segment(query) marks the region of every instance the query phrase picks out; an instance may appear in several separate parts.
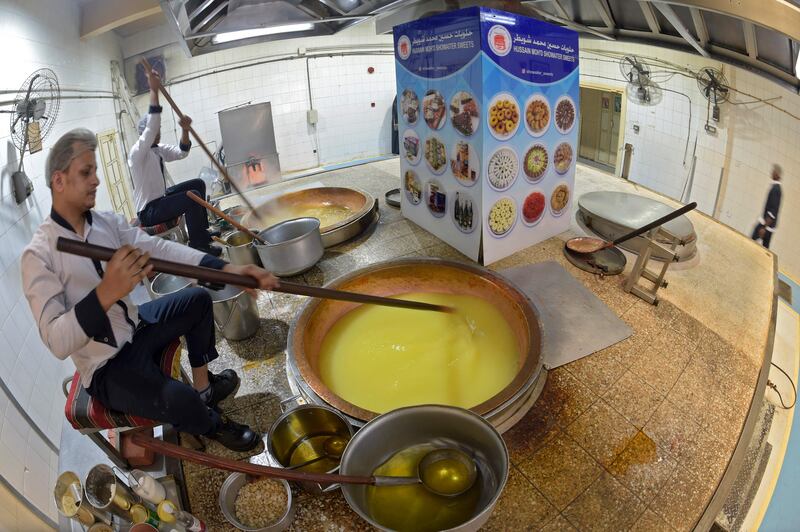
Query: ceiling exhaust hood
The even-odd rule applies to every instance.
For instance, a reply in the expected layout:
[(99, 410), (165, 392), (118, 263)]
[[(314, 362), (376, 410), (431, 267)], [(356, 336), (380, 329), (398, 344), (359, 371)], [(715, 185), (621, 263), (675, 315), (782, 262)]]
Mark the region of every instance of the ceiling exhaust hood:
[(420, 2), (422, 0), (161, 0), (162, 9), (181, 46), (189, 57), (229, 48), (262, 42), (303, 37), (331, 35), (385, 12)]

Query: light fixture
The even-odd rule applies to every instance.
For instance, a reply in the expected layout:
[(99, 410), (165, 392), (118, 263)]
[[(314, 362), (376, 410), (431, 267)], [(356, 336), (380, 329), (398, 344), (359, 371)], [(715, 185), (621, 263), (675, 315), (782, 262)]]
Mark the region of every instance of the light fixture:
[(311, 23), (300, 23), (296, 24), (291, 24), (234, 31), (222, 33), (214, 36), (212, 40), (214, 44), (218, 44), (237, 40), (282, 33), (299, 32), (313, 29), (314, 25)]

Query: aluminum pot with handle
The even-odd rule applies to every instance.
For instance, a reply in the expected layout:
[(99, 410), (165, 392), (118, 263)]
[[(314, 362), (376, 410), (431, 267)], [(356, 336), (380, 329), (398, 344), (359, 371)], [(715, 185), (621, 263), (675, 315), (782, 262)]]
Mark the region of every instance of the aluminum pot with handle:
[(257, 251), (253, 246), (253, 237), (242, 231), (237, 230), (227, 234), (222, 238), (226, 244), (227, 254), (231, 263), (236, 265), (261, 264)]
[(251, 337), (257, 332), (259, 325), (259, 314), (256, 299), (242, 289), (235, 286), (228, 285), (221, 290), (215, 290), (207, 289), (212, 298), (214, 322), (216, 328), (227, 340), (241, 340)]
[[(458, 448), (474, 457), (480, 473), (478, 480), (481, 490), (480, 497), (472, 516), (465, 522), (448, 530), (459, 531), (476, 531), (487, 522), (508, 479), (509, 458), (506, 446), (501, 436), (489, 422), (471, 411), (460, 408), (440, 405), (422, 405), (397, 409), (376, 417), (361, 428), (349, 442), (341, 459), (340, 475), (372, 475), (375, 469), (399, 451), (421, 444), (431, 443)], [(367, 504), (367, 486), (342, 483), (341, 489), (348, 505), (370, 524), (381, 530), (389, 530), (374, 520)]]
[[(339, 412), (328, 406), (304, 404), (296, 405), (299, 396), (293, 396), (281, 402), (282, 415), (270, 426), (266, 443), (268, 458), (271, 466), (285, 468), (308, 462), (307, 466), (297, 467), (298, 471), (326, 473), (336, 473), (339, 469), (339, 460), (331, 457), (312, 462), (306, 461), (324, 454), (323, 446), (326, 438), (337, 437), (349, 443), (353, 433), (352, 426)], [(306, 491), (316, 495), (337, 489), (339, 484), (325, 486), (312, 482), (300, 482), (301, 487)]]
[(291, 276), (299, 274), (312, 268), (322, 257), (324, 253), (324, 248), (320, 232), (320, 223), (318, 219), (306, 217), (288, 220), (270, 227), (259, 234), (268, 244), (253, 243), (265, 269), (278, 276)]

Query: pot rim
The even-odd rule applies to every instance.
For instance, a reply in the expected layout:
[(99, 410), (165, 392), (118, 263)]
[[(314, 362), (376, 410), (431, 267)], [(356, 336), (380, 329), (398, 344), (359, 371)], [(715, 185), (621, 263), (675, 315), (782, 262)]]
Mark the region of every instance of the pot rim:
[(257, 233), (261, 238), (267, 239), (263, 235), (267, 232), (282, 225), (298, 221), (306, 221), (306, 220), (315, 222), (315, 227), (301, 235), (288, 240), (275, 243), (268, 242), (265, 244), (256, 243), (255, 238), (252, 242), (252, 245), (257, 249), (272, 249), (291, 244), (303, 239), (307, 238), (315, 233), (319, 233), (320, 227), (320, 223), (319, 219), (311, 217), (299, 217), (282, 221), (267, 228)]
[[(284, 468), (289, 467), (283, 465), (278, 459), (273, 448), (272, 441), (274, 433), (279, 424), (292, 414), (299, 410), (313, 409), (323, 409), (329, 411), (342, 421), (348, 429), (350, 436), (350, 441), (354, 436), (354, 432), (352, 424), (338, 411), (330, 406), (311, 404), (300, 404), (282, 413), (272, 424), (267, 433), (266, 448), (267, 454), (273, 458), (279, 467)], [(340, 465), (338, 465), (327, 472), (330, 473), (337, 471)]]
[(270, 528), (280, 524), (293, 512), (294, 501), (290, 484), (284, 479), (269, 478), (269, 480), (275, 481), (281, 483), (285, 490), (287, 495), (287, 506), (285, 511), (278, 520), (271, 524), (261, 528), (246, 527), (236, 519), (235, 510), (232, 516), (223, 502), (223, 493), (230, 489), (234, 481), (243, 476), (246, 477), (246, 473), (236, 472), (232, 472), (226, 478), (221, 487), (218, 496), (218, 504), (225, 518), (228, 522), (241, 530), (249, 532), (258, 532), (264, 530), (269, 530)]
[[(531, 331), (537, 329), (539, 334), (529, 334), (530, 344), (524, 363), (510, 383), (496, 394), (483, 402), (468, 409), (479, 416), (487, 416), (508, 402), (519, 396), (521, 390), (541, 372), (543, 365), (542, 349), (543, 343), (543, 329), (539, 312), (534, 303), (515, 283), (498, 274), (478, 265), (431, 257), (417, 257), (376, 262), (360, 269), (343, 274), (323, 286), (327, 288), (337, 288), (347, 282), (366, 274), (382, 270), (388, 267), (401, 268), (418, 264), (449, 267), (476, 274), (487, 279), (496, 285), (505, 286), (520, 306)], [(295, 338), (300, 330), (304, 329), (310, 316), (321, 302), (316, 298), (309, 298), (302, 305), (291, 324), (288, 334), (286, 351), (290, 361), (303, 381), (326, 403), (346, 415), (360, 420), (369, 421), (381, 415), (351, 403), (333, 392), (322, 380), (320, 376), (313, 373), (307, 363), (300, 364), (295, 356), (296, 342)]]
[[(508, 448), (502, 436), (493, 425), (480, 415), (469, 409), (454, 406), (435, 404), (425, 404), (398, 408), (380, 415), (367, 422), (355, 435), (344, 451), (340, 462), (344, 464), (349, 456), (348, 450), (352, 448), (350, 444), (354, 439), (357, 443), (358, 438), (365, 438), (364, 434), (368, 434), (368, 427), (377, 423), (385, 417), (390, 416), (396, 417), (405, 411), (422, 408), (457, 411), (462, 414), (470, 416), (488, 428), (492, 434), (500, 444), (505, 457), (506, 467), (498, 481), (496, 492), (490, 501), (475, 515), (468, 520), (455, 527), (444, 530), (461, 530), (482, 518), (482, 514), (488, 510), (493, 511), (508, 481), (511, 464)], [(393, 532), (393, 530), (382, 526), (369, 516), (352, 500), (350, 490), (359, 486), (342, 484), (341, 489), (342, 493), (348, 506), (373, 527), (389, 532)], [(340, 470), (340, 474), (344, 475), (348, 472)]]

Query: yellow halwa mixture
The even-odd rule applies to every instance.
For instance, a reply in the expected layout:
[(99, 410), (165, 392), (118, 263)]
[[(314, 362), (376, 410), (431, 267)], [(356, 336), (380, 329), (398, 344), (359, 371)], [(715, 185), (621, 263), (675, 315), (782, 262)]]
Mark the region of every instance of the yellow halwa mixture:
[(451, 306), (457, 309), (456, 314), (369, 305), (358, 307), (338, 320), (323, 340), (319, 358), (319, 369), (323, 382), (335, 393), (352, 404), (373, 412), (381, 413), (405, 406), (433, 403), (471, 408), (495, 395), (512, 381), (518, 370), (519, 352), (514, 333), (500, 311), (488, 302), (475, 296), (431, 293), (412, 293), (399, 296), (403, 299)]

